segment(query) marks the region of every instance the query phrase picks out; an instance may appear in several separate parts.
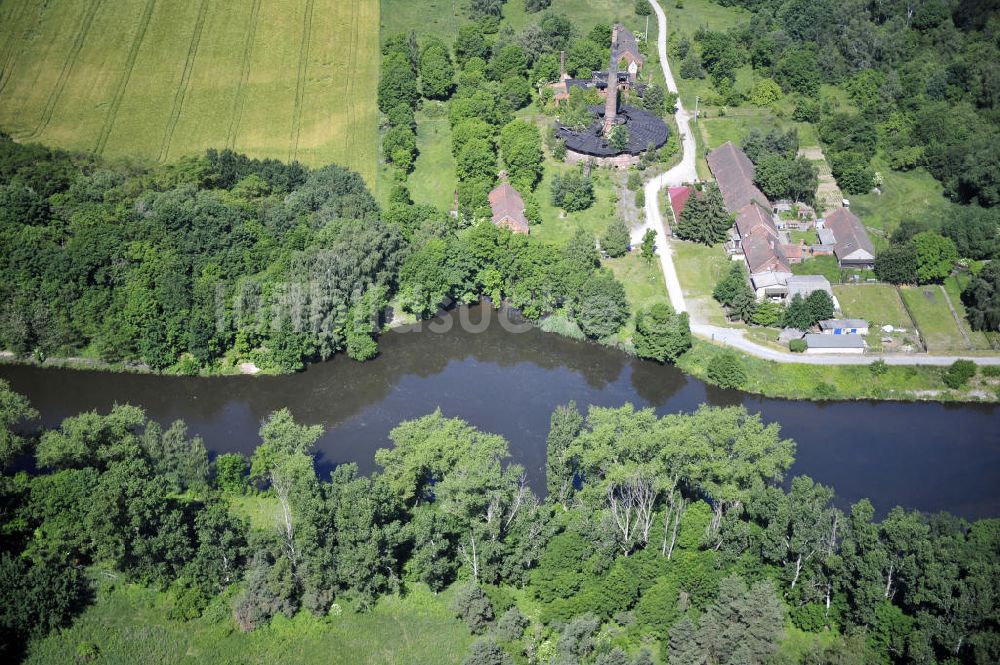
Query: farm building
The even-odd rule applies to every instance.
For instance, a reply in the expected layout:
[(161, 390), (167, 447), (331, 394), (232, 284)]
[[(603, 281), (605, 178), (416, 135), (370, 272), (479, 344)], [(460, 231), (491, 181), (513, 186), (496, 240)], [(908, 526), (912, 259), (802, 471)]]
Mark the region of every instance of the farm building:
[(823, 334), (832, 335), (843, 335), (848, 334), (867, 335), (869, 331), (869, 324), (866, 320), (858, 319), (828, 319), (819, 322), (820, 329)]
[(695, 190), (690, 186), (683, 186), (681, 187), (672, 187), (668, 188), (668, 195), (673, 216), (675, 222), (679, 220), (681, 215), (688, 200)]
[(806, 353), (815, 354), (863, 354), (865, 350), (865, 342), (862, 336), (853, 334), (839, 335), (829, 335), (818, 333), (805, 334), (805, 339), (807, 346)]
[(553, 92), (553, 99), (557, 106), (570, 99), (570, 88), (597, 89), (602, 97), (606, 98), (609, 85), (609, 73), (613, 70), (616, 81), (615, 89), (627, 94), (634, 92), (641, 98), (646, 85), (638, 82), (638, 76), (644, 66), (645, 60), (641, 54), (634, 34), (622, 25), (614, 25), (613, 44), (613, 52), (617, 55), (608, 71), (593, 71), (590, 78), (571, 78), (567, 72), (565, 64), (566, 52), (560, 52), (560, 73), (559, 80), (549, 85)]
[(522, 198), (518, 191), (507, 182), (503, 182), (490, 192), (488, 197), (492, 212), (492, 222), (495, 226), (506, 228), (514, 233), (529, 234), (530, 230), (529, 223), (524, 213), (525, 206)]
[[(566, 78), (554, 85), (562, 85), (567, 96), (574, 85), (604, 89), (604, 106), (594, 106), (589, 109), (594, 119), (588, 127), (582, 129), (568, 127), (556, 121), (555, 134), (565, 142), (568, 162), (592, 161), (599, 165), (626, 168), (638, 163), (640, 154), (648, 149), (657, 149), (665, 145), (670, 131), (661, 118), (640, 108), (619, 103), (619, 90), (626, 94), (634, 89), (641, 97), (642, 88), (636, 81), (636, 74), (641, 63), (633, 34), (620, 24), (615, 24), (612, 29), (609, 72), (596, 72), (588, 84)], [(618, 126), (627, 129), (627, 144), (622, 149), (611, 145), (611, 134)], [(619, 62), (627, 63), (628, 71), (619, 73)], [(554, 94), (558, 96), (562, 90), (555, 88)]]
[(771, 206), (767, 198), (754, 184), (755, 169), (753, 164), (743, 151), (731, 142), (727, 142), (708, 154), (707, 159), (710, 169), (718, 184), (726, 208), (729, 212), (734, 213), (754, 202), (762, 206), (767, 210), (771, 210)]
[[(832, 233), (834, 240), (834, 253), (841, 267), (862, 268), (873, 268), (875, 257), (875, 251), (867, 232), (858, 217), (846, 208), (839, 208), (824, 219), (825, 230)], [(824, 236), (820, 234), (821, 243), (828, 244)]]
[[(754, 165), (744, 153), (730, 141), (709, 153), (707, 160), (718, 185), (727, 211), (736, 215), (730, 240), (727, 244), (727, 251), (736, 256), (742, 255), (749, 271), (752, 285), (758, 298), (784, 296), (786, 292), (786, 281), (792, 276), (790, 264), (802, 261), (802, 251), (784, 244), (775, 220), (772, 206), (766, 197), (754, 184)], [(789, 248), (794, 255), (790, 258), (786, 252)]]

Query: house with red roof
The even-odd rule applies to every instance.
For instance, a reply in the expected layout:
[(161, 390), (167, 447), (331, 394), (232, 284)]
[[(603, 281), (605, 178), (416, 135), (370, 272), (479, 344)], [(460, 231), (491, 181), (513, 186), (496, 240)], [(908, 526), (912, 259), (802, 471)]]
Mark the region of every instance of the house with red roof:
[(516, 189), (507, 182), (503, 182), (489, 193), (488, 197), (492, 212), (492, 222), (495, 226), (506, 228), (515, 233), (530, 234), (529, 223), (524, 213), (525, 207), (522, 197)]

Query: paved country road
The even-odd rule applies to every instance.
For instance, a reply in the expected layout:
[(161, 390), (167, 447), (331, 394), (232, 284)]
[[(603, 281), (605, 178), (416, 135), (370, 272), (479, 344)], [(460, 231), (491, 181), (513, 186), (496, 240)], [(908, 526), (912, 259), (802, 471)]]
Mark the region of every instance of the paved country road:
[[(673, 261), (671, 244), (667, 237), (659, 203), (659, 194), (662, 189), (696, 181), (696, 143), (689, 124), (691, 117), (678, 97), (675, 117), (681, 139), (682, 159), (680, 163), (668, 171), (653, 178), (645, 186), (645, 220), (643, 225), (632, 230), (633, 245), (638, 245), (647, 229), (652, 228), (656, 233), (656, 243), (669, 298), (674, 309), (679, 312), (688, 310)], [(949, 365), (962, 357), (983, 365), (1000, 365), (1000, 356), (979, 357), (961, 356), (942, 356), (922, 354), (890, 355), (817, 355), (795, 354), (766, 347), (745, 338), (743, 330), (712, 325), (696, 320), (697, 312), (690, 312), (692, 333), (700, 337), (763, 359), (779, 362), (818, 365), (866, 365), (879, 358), (891, 365)], [(666, 47), (667, 25), (665, 15), (657, 0), (650, 0), (658, 25), (656, 46), (667, 89), (676, 93), (677, 87), (668, 63)]]

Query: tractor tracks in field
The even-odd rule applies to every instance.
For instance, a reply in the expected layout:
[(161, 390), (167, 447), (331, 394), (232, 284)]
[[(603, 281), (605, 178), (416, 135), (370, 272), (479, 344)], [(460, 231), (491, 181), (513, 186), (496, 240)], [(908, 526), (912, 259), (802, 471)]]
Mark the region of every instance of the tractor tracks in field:
[(309, 51), (312, 27), (312, 20), (315, 0), (307, 0), (304, 17), (302, 38), (300, 44), (298, 71), (295, 100), (293, 111), (293, 120), (290, 137), (290, 148), (288, 160), (290, 162), (294, 160), (297, 154), (299, 138), (301, 129), (301, 119), (306, 85)]
[(158, 161), (165, 161), (168, 155), (171, 141), (182, 111), (195, 61), (208, 11), (209, 0), (202, 0), (200, 5), (180, 82), (176, 91), (171, 113), (166, 126), (158, 157)]
[(85, 43), (94, 19), (103, 0), (92, 0), (88, 6), (69, 52), (65, 60), (56, 84), (49, 94), (44, 108), (38, 123), (35, 128), (26, 138), (31, 139), (38, 137), (47, 127), (64, 90), (66, 83), (71, 75), (82, 48)]
[[(353, 5), (351, 34), (352, 38), (346, 71), (352, 73), (348, 78), (348, 83), (345, 92), (350, 100), (354, 100), (358, 77), (353, 74), (357, 70), (357, 57), (359, 45), (359, 33), (360, 11), (359, 5), (355, 1)], [(357, 120), (357, 105), (352, 102), (347, 105), (350, 119), (348, 126), (349, 155), (356, 155), (355, 149), (357, 138), (355, 129), (359, 127)]]
[(241, 74), (231, 113), (230, 125), (227, 133), (226, 148), (234, 149), (241, 122), (246, 99), (246, 90), (250, 75), (255, 37), (262, 0), (253, 0), (249, 24), (244, 47)]
[[(0, 94), (5, 89), (12, 76), (12, 69), (11, 64), (16, 61), (14, 47), (18, 41), (18, 36), (16, 30), (11, 30), (5, 43), (0, 61)], [(11, 20), (11, 25), (16, 26), (20, 26), (21, 20), (26, 8), (32, 4), (29, 0), (25, 0), (18, 7)]]
[(141, 16), (138, 30), (132, 42), (126, 61), (125, 67), (98, 138), (94, 152), (102, 155), (114, 125), (130, 79), (142, 43), (145, 37), (156, 2), (156, 0), (147, 0)]

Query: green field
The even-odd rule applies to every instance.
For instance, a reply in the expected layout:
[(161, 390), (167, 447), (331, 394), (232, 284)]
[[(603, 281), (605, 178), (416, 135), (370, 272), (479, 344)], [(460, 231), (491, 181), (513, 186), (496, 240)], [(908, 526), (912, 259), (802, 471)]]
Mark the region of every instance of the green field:
[(970, 349), (948, 306), (941, 285), (926, 285), (917, 287), (901, 287), (900, 292), (919, 330), (930, 353), (943, 352), (962, 352)]
[(965, 308), (961, 300), (961, 293), (971, 279), (968, 273), (959, 273), (946, 279), (943, 285), (949, 296), (950, 300), (960, 319), (963, 328), (970, 340), (974, 349), (979, 350), (996, 350), (990, 341), (991, 337), (997, 341), (997, 333), (988, 333), (981, 331), (973, 331), (969, 325)]
[(100, 592), (94, 604), (87, 608), (72, 626), (31, 644), (26, 663), (74, 663), (78, 645), (87, 642), (98, 647), (98, 663), (132, 665), (168, 663), (230, 663), (269, 665), (273, 663), (336, 663), (340, 665), (378, 665), (422, 663), (459, 663), (472, 639), (465, 624), (454, 618), (448, 609), (451, 593), (434, 594), (424, 587), (414, 586), (405, 597), (382, 597), (371, 612), (358, 613), (345, 606), (342, 615), (321, 620), (303, 612), (290, 619), (279, 614), (270, 624), (247, 634), (239, 632), (232, 621), (231, 599), (217, 596), (201, 618), (186, 622), (169, 619), (167, 614), (173, 602), (168, 594), (136, 586), (124, 586), (113, 590)]
[(895, 287), (887, 284), (856, 284), (854, 285), (833, 285), (833, 291), (839, 302), (844, 317), (863, 319), (871, 323), (873, 327), (888, 325), (913, 331), (914, 324), (905, 310)]
[(281, 4), (261, 1), (164, 3), (151, 0), (54, 0), (43, 3), (26, 0), (6, 0), (0, 7), (0, 126), (17, 139), (113, 156), (168, 161), (212, 147), (231, 148), (254, 156), (301, 161), (314, 167), (337, 161), (361, 172), (370, 185), (374, 183), (377, 148), (375, 95), (378, 66), (378, 0), (290, 0)]
[[(865, 365), (841, 365), (837, 366), (778, 363), (741, 355), (748, 379), (741, 389), (766, 396), (796, 399), (918, 399), (933, 395), (935, 399), (953, 399), (962, 395), (948, 390), (942, 381), (942, 368), (925, 366), (890, 366), (884, 374), (876, 375)], [(715, 355), (722, 352), (721, 348), (707, 342), (696, 340), (693, 349), (680, 358), (678, 365), (683, 371), (706, 381), (708, 364)]]
[(674, 240), (670, 243), (674, 253), (673, 257), (679, 280), (689, 309), (698, 312), (707, 322), (718, 325), (725, 325), (726, 321), (721, 306), (711, 297), (717, 281), (730, 269), (731, 262), (720, 245), (710, 247), (696, 243), (678, 240)]
[(903, 219), (922, 219), (936, 223), (938, 219), (946, 213), (949, 204), (943, 193), (943, 186), (925, 170), (921, 168), (906, 172), (892, 171), (880, 157), (876, 157), (872, 166), (883, 178), (882, 193), (850, 196), (852, 210), (872, 232), (872, 239), (878, 247), (880, 237), (888, 237)]

